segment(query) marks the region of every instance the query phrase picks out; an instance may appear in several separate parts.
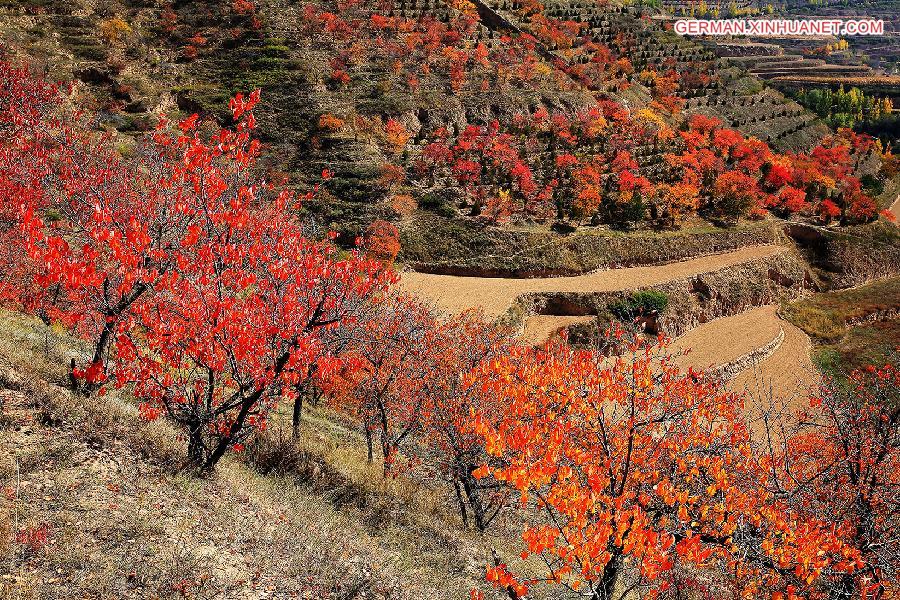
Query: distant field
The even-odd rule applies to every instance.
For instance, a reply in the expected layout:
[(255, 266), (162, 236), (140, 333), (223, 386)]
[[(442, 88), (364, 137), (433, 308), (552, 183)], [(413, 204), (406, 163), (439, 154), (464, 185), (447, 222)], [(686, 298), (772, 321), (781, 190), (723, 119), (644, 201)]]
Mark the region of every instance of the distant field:
[(798, 82), (828, 84), (851, 86), (882, 86), (890, 88), (900, 85), (900, 76), (865, 76), (861, 77), (845, 76), (794, 75), (787, 75), (774, 77), (772, 81)]

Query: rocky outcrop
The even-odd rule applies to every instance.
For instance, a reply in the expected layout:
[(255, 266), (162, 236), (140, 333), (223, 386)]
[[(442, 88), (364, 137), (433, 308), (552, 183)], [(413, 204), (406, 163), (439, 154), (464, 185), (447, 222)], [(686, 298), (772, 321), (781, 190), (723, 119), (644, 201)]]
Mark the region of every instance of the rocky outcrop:
[(862, 325), (866, 325), (882, 321), (894, 320), (900, 318), (900, 310), (894, 308), (890, 309), (878, 310), (863, 317), (852, 318), (847, 320), (846, 323), (847, 328), (857, 327)]
[(900, 274), (900, 230), (892, 224), (876, 222), (870, 224), (834, 229), (799, 223), (791, 223), (785, 226), (785, 233), (796, 242), (818, 274), (833, 290), (857, 286), (877, 279)]

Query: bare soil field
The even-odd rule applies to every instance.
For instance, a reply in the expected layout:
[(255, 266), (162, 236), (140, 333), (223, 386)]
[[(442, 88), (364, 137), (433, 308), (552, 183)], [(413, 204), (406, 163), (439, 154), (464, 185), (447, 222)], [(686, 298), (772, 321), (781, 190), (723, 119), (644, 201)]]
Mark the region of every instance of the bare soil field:
[(730, 383), (730, 387), (737, 392), (746, 392), (757, 402), (766, 402), (771, 396), (787, 402), (787, 406), (795, 410), (806, 408), (807, 391), (821, 382), (821, 378), (811, 358), (811, 340), (803, 331), (788, 322), (781, 320), (773, 312), (773, 318), (777, 319), (785, 334), (783, 342), (771, 356), (761, 361), (756, 367), (741, 372)]
[(526, 279), (479, 277), (467, 277), (407, 272), (401, 276), (401, 287), (406, 291), (433, 303), (439, 308), (451, 313), (458, 313), (469, 308), (480, 307), (488, 317), (499, 317), (509, 308), (518, 296), (531, 292), (593, 292), (620, 291), (655, 285), (714, 271), (753, 260), (773, 256), (785, 251), (783, 247), (772, 245), (745, 247), (735, 251), (662, 265), (598, 271), (580, 276)]
[(676, 351), (691, 351), (678, 359), (681, 367), (690, 366), (699, 369), (726, 365), (773, 341), (780, 333), (783, 323), (776, 314), (777, 306), (768, 305), (749, 310), (740, 314), (714, 320), (695, 328), (673, 341), (672, 348)]

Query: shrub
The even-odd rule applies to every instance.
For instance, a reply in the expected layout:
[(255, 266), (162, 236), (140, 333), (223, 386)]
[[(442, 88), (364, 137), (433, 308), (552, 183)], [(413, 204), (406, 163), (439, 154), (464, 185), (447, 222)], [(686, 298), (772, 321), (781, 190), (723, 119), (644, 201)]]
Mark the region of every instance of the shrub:
[(873, 196), (880, 196), (884, 191), (884, 181), (870, 174), (866, 174), (860, 178), (860, 182), (865, 189)]
[(643, 290), (632, 293), (628, 298), (615, 301), (608, 306), (610, 311), (619, 321), (628, 322), (633, 320), (639, 316), (648, 315), (654, 312), (660, 313), (664, 312), (668, 305), (668, 298), (665, 293), (651, 290)]
[(116, 17), (103, 21), (100, 25), (100, 34), (102, 38), (111, 44), (117, 43), (132, 32), (132, 28), (124, 21), (120, 18)]
[(43, 523), (36, 526), (23, 529), (16, 534), (16, 542), (22, 546), (32, 554), (40, 552), (49, 542), (50, 525)]
[[(313, 470), (313, 458), (299, 446), (297, 440), (282, 429), (278, 429), (273, 432), (265, 432), (258, 435), (246, 447), (243, 457), (244, 461), (252, 465), (260, 474), (295, 475), (310, 477)], [(319, 464), (315, 468), (322, 468)]]
[(319, 123), (319, 128), (324, 131), (335, 132), (340, 130), (345, 124), (344, 120), (329, 113), (327, 113), (320, 116)]

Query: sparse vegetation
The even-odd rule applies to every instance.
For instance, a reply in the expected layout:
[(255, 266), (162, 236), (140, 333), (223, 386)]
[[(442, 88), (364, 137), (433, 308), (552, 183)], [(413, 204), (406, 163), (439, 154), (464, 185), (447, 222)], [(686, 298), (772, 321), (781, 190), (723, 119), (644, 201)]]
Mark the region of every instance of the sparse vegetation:
[(616, 318), (626, 323), (632, 321), (638, 317), (654, 314), (662, 314), (668, 306), (668, 298), (665, 293), (651, 290), (634, 291), (627, 299), (613, 302), (608, 308)]
[(857, 323), (869, 318), (890, 314), (900, 311), (900, 279), (895, 277), (864, 285), (856, 288), (819, 294), (790, 304), (784, 308), (784, 315), (813, 337), (825, 341), (835, 341), (843, 335), (848, 324)]
[(786, 318), (797, 325), (813, 338), (816, 344), (815, 352), (818, 364), (827, 372), (837, 376), (845, 376), (853, 369), (887, 361), (896, 353), (900, 340), (897, 334), (900, 321), (900, 279), (894, 277), (850, 289), (817, 294), (809, 298), (793, 302), (783, 307), (782, 312)]

